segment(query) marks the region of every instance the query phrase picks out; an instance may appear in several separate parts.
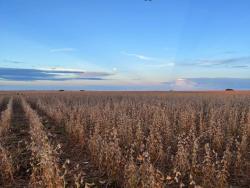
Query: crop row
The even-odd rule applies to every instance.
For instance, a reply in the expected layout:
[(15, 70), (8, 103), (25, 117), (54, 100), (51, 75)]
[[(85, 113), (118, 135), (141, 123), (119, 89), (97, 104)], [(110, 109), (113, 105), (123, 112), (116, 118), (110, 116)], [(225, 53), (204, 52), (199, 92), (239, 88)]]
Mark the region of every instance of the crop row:
[(102, 173), (103, 172), (117, 185), (128, 187), (148, 187), (183, 186), (224, 187), (231, 185), (247, 185), (249, 178), (248, 170), (249, 166), (250, 104), (250, 98), (248, 94), (243, 95), (203, 94), (154, 95), (134, 94), (92, 95), (91, 94), (72, 96), (68, 94), (29, 96), (28, 101), (36, 105), (56, 122), (64, 127), (66, 131), (83, 149), (88, 151), (93, 161)]

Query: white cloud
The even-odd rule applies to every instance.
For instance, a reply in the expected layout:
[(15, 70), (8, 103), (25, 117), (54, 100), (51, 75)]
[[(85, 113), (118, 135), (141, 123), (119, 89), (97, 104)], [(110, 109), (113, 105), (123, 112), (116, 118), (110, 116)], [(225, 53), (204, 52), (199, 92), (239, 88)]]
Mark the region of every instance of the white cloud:
[(168, 60), (167, 60), (159, 58), (151, 57), (139, 54), (129, 53), (123, 51), (122, 54), (124, 54), (128, 56), (132, 56), (138, 58), (136, 59), (147, 61), (147, 63), (143, 64), (146, 66), (158, 68), (168, 67), (172, 67), (175, 66), (175, 63), (171, 61), (170, 63)]
[(250, 78), (207, 78), (203, 77), (205, 78), (180, 78), (173, 81), (167, 82), (162, 83), (166, 85), (167, 85), (169, 89), (180, 90), (225, 90), (226, 88), (230, 88), (240, 90), (249, 90), (250, 88)]
[(128, 56), (132, 56), (137, 58), (141, 60), (152, 61), (152, 60), (156, 60), (156, 58), (150, 57), (144, 55), (132, 53), (128, 53), (123, 51), (122, 53)]
[(179, 90), (195, 90), (197, 85), (197, 83), (189, 79), (183, 78), (179, 78), (175, 80), (170, 82), (165, 82), (164, 84), (168, 85), (170, 89)]
[(178, 78), (180, 79), (176, 79), (172, 85), (172, 88), (176, 90), (191, 90), (195, 88), (196, 84), (196, 83), (190, 80), (182, 78)]
[(57, 48), (55, 49), (51, 49), (50, 51), (51, 53), (60, 52), (72, 52), (77, 50), (74, 48)]
[(166, 63), (152, 64), (147, 64), (147, 66), (152, 67), (158, 68), (171, 67), (175, 66), (175, 63), (173, 62), (168, 62), (170, 63)]

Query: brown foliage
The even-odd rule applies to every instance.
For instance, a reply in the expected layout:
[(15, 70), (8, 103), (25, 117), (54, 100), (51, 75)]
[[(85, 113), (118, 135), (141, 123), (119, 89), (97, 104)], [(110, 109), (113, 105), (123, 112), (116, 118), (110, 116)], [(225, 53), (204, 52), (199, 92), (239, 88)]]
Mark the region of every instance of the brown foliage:
[[(55, 93), (26, 93), (25, 98), (22, 103), (30, 123), (30, 135), (32, 139), (31, 148), (34, 160), (32, 175), (32, 182), (40, 181), (45, 186), (63, 186), (63, 171), (57, 161), (57, 152), (48, 139), (49, 132), (45, 130), (36, 113), (29, 105), (33, 106), (42, 111), (56, 122), (54, 126), (60, 126), (71, 139), (82, 149), (78, 152), (87, 152), (91, 158), (91, 162), (108, 179), (106, 185), (120, 187), (211, 187), (248, 186), (250, 177), (248, 172), (250, 168), (249, 150), (250, 142), (250, 93), (246, 92), (191, 93), (131, 92), (81, 92), (77, 93), (67, 92)], [(82, 185), (76, 183), (77, 188)]]

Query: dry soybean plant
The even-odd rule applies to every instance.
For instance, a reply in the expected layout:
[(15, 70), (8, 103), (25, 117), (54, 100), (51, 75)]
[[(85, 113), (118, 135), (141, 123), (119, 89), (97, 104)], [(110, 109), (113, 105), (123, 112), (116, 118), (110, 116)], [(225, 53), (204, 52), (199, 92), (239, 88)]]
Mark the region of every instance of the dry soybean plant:
[[(31, 139), (30, 149), (32, 153), (32, 171), (30, 181), (30, 187), (69, 187), (67, 179), (74, 177), (75, 183), (71, 183), (72, 187), (141, 187), (145, 188), (178, 187), (214, 188), (234, 187), (248, 187), (250, 183), (250, 102), (250, 92), (240, 92), (233, 92), (39, 92), (27, 92), (23, 94), (22, 103), (25, 113), (28, 118), (30, 127), (29, 132)], [(6, 123), (11, 116), (11, 103), (6, 109), (10, 109), (2, 118)], [(74, 160), (77, 170), (72, 170), (74, 166), (70, 160), (62, 161), (66, 156)], [(57, 137), (50, 133), (50, 129), (56, 131)], [(54, 143), (63, 142), (62, 149)], [(46, 120), (51, 119), (47, 128)], [(72, 155), (82, 156), (82, 160), (78, 158)], [(5, 167), (1, 172), (12, 167)], [(63, 153), (71, 150), (73, 153)], [(95, 171), (102, 175), (97, 176)]]
[(31, 148), (33, 161), (32, 166), (31, 183), (30, 181), (31, 186), (38, 187), (63, 187), (63, 181), (60, 175), (60, 171), (57, 162), (56, 149), (52, 147), (50, 143), (49, 142), (47, 134), (44, 130), (43, 124), (41, 123), (39, 118), (37, 114), (33, 111), (27, 102), (22, 98), (22, 105), (30, 123), (31, 146)]
[(6, 109), (1, 113), (0, 128), (0, 170), (1, 172), (0, 177), (0, 181), (1, 183), (6, 182), (13, 182), (13, 178), (14, 168), (12, 162), (12, 158), (10, 153), (5, 148), (2, 143), (6, 132), (9, 128), (11, 119), (12, 111), (13, 98), (10, 98), (9, 102)]
[(249, 93), (241, 93), (229, 94), (221, 92), (207, 93), (118, 93), (101, 93), (88, 92), (72, 96), (71, 93), (49, 95), (45, 94), (28, 96), (28, 100), (34, 103), (48, 115), (58, 121), (75, 140), (88, 150), (93, 162), (116, 184), (127, 187), (150, 187), (179, 186), (226, 187), (232, 185), (243, 186), (249, 184), (249, 129), (250, 97)]

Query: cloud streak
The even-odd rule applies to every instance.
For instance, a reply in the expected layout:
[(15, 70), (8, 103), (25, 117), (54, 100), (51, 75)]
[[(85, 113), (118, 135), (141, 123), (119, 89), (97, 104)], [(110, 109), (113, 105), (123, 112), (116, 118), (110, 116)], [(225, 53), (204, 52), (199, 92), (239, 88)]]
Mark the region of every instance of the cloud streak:
[(242, 90), (249, 90), (250, 88), (250, 78), (180, 78), (170, 82), (163, 82), (169, 89), (180, 90), (223, 90), (227, 88), (230, 88)]
[(175, 64), (174, 62), (168, 62), (165, 60), (159, 58), (151, 57), (139, 54), (129, 53), (123, 51), (122, 54), (129, 56), (135, 57), (136, 58), (140, 60), (142, 60), (147, 63), (143, 64), (146, 66), (157, 68), (171, 67), (176, 65)]
[(13, 60), (8, 59), (4, 59), (3, 62), (7, 63), (16, 64), (24, 64), (25, 62)]
[(77, 50), (74, 48), (54, 48), (56, 49), (51, 49), (50, 51), (51, 53), (62, 52), (72, 52)]
[(36, 81), (40, 80), (55, 81), (77, 80), (105, 80), (106, 78), (107, 77), (112, 75), (111, 73), (103, 72), (90, 72), (73, 70), (61, 69), (63, 70), (57, 69), (50, 69), (52, 70), (46, 69), (30, 69), (10, 68), (6, 68), (0, 67), (0, 78), (1, 80), (10, 81)]
[(171, 62), (167, 63), (161, 63), (151, 64), (147, 64), (148, 67), (157, 68), (171, 67), (175, 66), (175, 63), (174, 62)]
[(219, 59), (199, 59), (194, 61), (196, 62), (188, 63), (184, 63), (186, 64), (181, 63), (181, 65), (192, 66), (209, 67), (223, 67), (240, 68), (246, 68), (250, 66), (250, 56), (244, 56), (240, 57), (235, 57)]
[(124, 51), (121, 53), (128, 56), (130, 56), (140, 59), (140, 60), (144, 60), (149, 61), (156, 60), (156, 58), (151, 57), (139, 54), (132, 53), (128, 53)]

